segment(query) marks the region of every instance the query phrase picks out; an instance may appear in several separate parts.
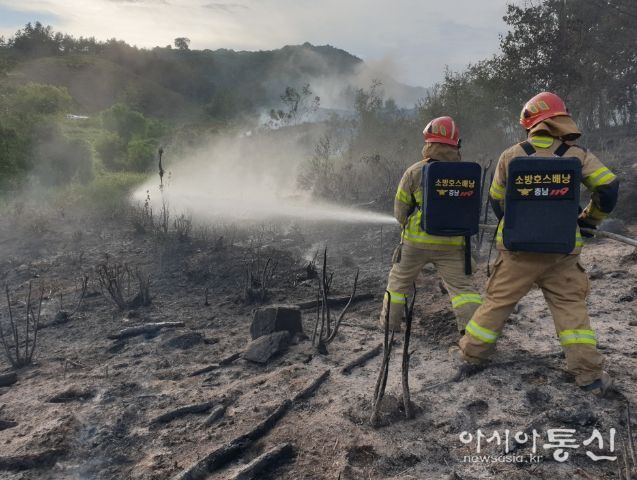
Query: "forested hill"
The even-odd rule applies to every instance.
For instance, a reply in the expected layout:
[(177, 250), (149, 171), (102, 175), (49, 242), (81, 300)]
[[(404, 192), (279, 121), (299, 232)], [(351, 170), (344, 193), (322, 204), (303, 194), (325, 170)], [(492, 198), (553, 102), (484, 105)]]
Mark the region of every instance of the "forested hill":
[[(343, 102), (353, 95), (353, 90), (364, 85), (356, 83), (365, 67), (361, 59), (333, 46), (294, 45), (271, 51), (189, 50), (186, 39), (176, 39), (175, 46), (140, 49), (116, 40), (100, 42), (93, 39), (75, 38), (55, 32), (36, 22), (28, 25), (2, 44), (2, 67), (12, 81), (19, 83), (29, 81), (66, 87), (77, 104), (78, 112), (89, 114), (106, 109), (120, 100), (144, 114), (165, 117), (183, 117), (202, 109), (212, 117), (226, 119), (242, 112), (252, 111), (273, 105), (287, 86), (299, 88), (309, 83), (320, 97), (325, 87)], [(409, 87), (390, 81), (392, 90), (406, 102), (412, 104), (424, 94), (424, 89)]]
[[(249, 129), (267, 123), (269, 127), (289, 126), (327, 117), (319, 108), (355, 111), (361, 93), (377, 78), (361, 59), (332, 46), (294, 45), (271, 51), (190, 50), (188, 38), (177, 38), (171, 46), (141, 49), (118, 40), (99, 41), (92, 38), (76, 38), (36, 22), (29, 23), (8, 39), (0, 37), (0, 194), (18, 191), (29, 181), (52, 187), (99, 182), (105, 175), (116, 174), (128, 185), (141, 179), (134, 175), (145, 174), (154, 163), (160, 145), (169, 145), (173, 159), (177, 152), (203, 141), (211, 134), (227, 131), (238, 125)], [(386, 104), (397, 111), (397, 104), (411, 107), (427, 93), (424, 88), (404, 86), (385, 74), (381, 79), (385, 95), (396, 100)]]

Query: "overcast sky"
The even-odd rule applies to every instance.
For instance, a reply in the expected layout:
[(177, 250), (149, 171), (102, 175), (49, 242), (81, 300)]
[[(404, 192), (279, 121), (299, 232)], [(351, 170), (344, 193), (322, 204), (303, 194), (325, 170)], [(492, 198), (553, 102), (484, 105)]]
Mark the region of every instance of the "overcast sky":
[(344, 49), (368, 62), (382, 62), (389, 65), (398, 80), (412, 85), (429, 86), (441, 79), (446, 64), (457, 71), (468, 63), (488, 57), (498, 51), (499, 35), (506, 30), (502, 19), (507, 1), (502, 0), (227, 0), (0, 0), (0, 34), (9, 36), (28, 21), (39, 20), (59, 31), (77, 36), (94, 36), (99, 39), (117, 38), (140, 47), (164, 46), (171, 43), (175, 37), (184, 36), (191, 39), (191, 49), (228, 48), (240, 50), (266, 50), (307, 41), (316, 45), (328, 44)]

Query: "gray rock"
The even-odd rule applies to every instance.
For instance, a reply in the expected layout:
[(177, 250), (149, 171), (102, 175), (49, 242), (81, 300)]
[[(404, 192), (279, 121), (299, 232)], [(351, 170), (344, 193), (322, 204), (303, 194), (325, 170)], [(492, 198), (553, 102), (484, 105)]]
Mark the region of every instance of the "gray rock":
[(250, 329), (251, 336), (253, 340), (265, 335), (283, 331), (289, 332), (290, 336), (303, 333), (301, 314), (300, 309), (294, 305), (272, 305), (257, 309), (254, 314), (253, 320)]
[(192, 348), (197, 345), (204, 343), (205, 339), (200, 333), (196, 332), (189, 332), (176, 336), (164, 342), (163, 346), (170, 348), (185, 350)]
[(266, 364), (273, 356), (284, 351), (288, 347), (290, 338), (288, 331), (282, 331), (259, 337), (248, 344), (246, 351), (242, 354), (242, 358), (249, 361), (262, 364)]
[(591, 280), (597, 280), (603, 278), (604, 274), (605, 274), (598, 266), (594, 265), (593, 266), (588, 272), (589, 278)]
[(15, 427), (19, 424), (17, 422), (11, 421), (0, 420), (0, 431)]
[(3, 387), (10, 386), (17, 382), (17, 374), (14, 372), (11, 372), (7, 373), (0, 373), (0, 387)]

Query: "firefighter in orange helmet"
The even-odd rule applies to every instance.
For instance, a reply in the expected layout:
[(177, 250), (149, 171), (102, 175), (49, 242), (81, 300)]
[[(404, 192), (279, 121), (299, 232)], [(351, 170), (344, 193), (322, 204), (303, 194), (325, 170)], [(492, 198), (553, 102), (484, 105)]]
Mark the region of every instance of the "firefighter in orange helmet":
[[(579, 227), (594, 228), (614, 209), (618, 194), (618, 179), (593, 153), (573, 143), (581, 134), (561, 98), (552, 93), (543, 92), (530, 99), (523, 108), (519, 122), (528, 133), (528, 139), (505, 150), (500, 157), (489, 193), (491, 204), (500, 221), (496, 236), (499, 255), (488, 283), (484, 302), (472, 317), (460, 342), (460, 356), (465, 363), (460, 367), (459, 375), (470, 373), (489, 359), (494, 350), (505, 323), (517, 303), (535, 284), (541, 289), (553, 316), (557, 337), (565, 352), (568, 371), (574, 374), (577, 385), (602, 396), (610, 387), (613, 381), (603, 369), (603, 359), (596, 347), (597, 339), (587, 314), (586, 300), (589, 290), (589, 280), (579, 256), (583, 243)], [(533, 212), (542, 202), (527, 200), (523, 196), (544, 195), (546, 185), (536, 188), (515, 172), (514, 162), (527, 162), (520, 165), (549, 165), (560, 158), (576, 166), (582, 183), (591, 193), (591, 201), (577, 218), (579, 195), (573, 199), (573, 212), (555, 225), (572, 224), (572, 230), (565, 230), (571, 241), (566, 248), (572, 250), (552, 253), (551, 241), (557, 241), (555, 231), (548, 231), (543, 222), (524, 218), (508, 218), (517, 211)], [(529, 229), (528, 245), (510, 249), (506, 245), (512, 245), (512, 236), (525, 228)], [(545, 217), (547, 224), (556, 219), (551, 217), (566, 204), (552, 203), (554, 214), (549, 210)], [(525, 202), (525, 210), (513, 209), (517, 201)], [(546, 243), (532, 244), (538, 237), (546, 237)], [(568, 192), (568, 188), (561, 188), (558, 193)], [(579, 184), (574, 184), (575, 191), (579, 192)], [(535, 176), (527, 176), (532, 183)], [(547, 197), (534, 200), (551, 200)]]
[(475, 310), (481, 303), (481, 297), (472, 284), (472, 276), (465, 273), (465, 239), (461, 236), (436, 236), (427, 233), (421, 228), (423, 199), (422, 178), (423, 167), (430, 161), (453, 162), (460, 162), (460, 141), (458, 127), (451, 117), (446, 116), (433, 119), (425, 128), (423, 134), (425, 145), (422, 151), (423, 159), (409, 167), (403, 176), (397, 189), (394, 204), (394, 215), (402, 228), (401, 243), (394, 252), (392, 268), (390, 272), (384, 301), (380, 317), (380, 323), (383, 328), (389, 306), (389, 325), (392, 330), (399, 331), (404, 314), (404, 308), (412, 289), (412, 285), (425, 265), (431, 263), (435, 266), (447, 289), (457, 321), (458, 331), (463, 332), (467, 323)]

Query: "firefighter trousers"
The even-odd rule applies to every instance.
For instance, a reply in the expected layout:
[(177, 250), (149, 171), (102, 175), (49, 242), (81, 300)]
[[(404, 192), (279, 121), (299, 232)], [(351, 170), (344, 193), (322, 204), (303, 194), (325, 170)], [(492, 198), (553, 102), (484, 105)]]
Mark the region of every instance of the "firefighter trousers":
[(588, 276), (579, 261), (579, 255), (552, 254), (502, 251), (499, 255), (488, 283), (484, 302), (475, 313), (467, 326), (465, 335), (460, 341), (460, 347), (464, 361), (472, 363), (482, 363), (490, 357), (495, 349), (496, 342), (509, 316), (520, 299), (526, 295), (535, 284), (541, 289), (552, 314), (557, 336), (565, 352), (568, 370), (574, 374), (578, 385), (588, 385), (601, 377), (603, 358), (597, 350), (596, 334), (591, 328), (586, 305), (586, 299), (590, 287)]
[[(389, 276), (387, 288), (380, 317), (380, 324), (383, 329), (389, 303), (389, 315), (389, 324), (391, 329), (399, 332), (404, 315), (405, 306), (413, 290), (413, 284), (426, 264), (431, 263), (435, 266), (448, 292), (456, 318), (458, 330), (462, 332), (476, 309), (481, 303), (481, 297), (474, 287), (472, 281), (472, 275), (465, 275), (465, 263), (464, 250), (460, 249), (452, 250), (430, 250), (414, 247), (407, 244), (400, 245), (394, 255), (393, 264)], [(475, 263), (472, 259), (472, 266), (475, 270)]]

